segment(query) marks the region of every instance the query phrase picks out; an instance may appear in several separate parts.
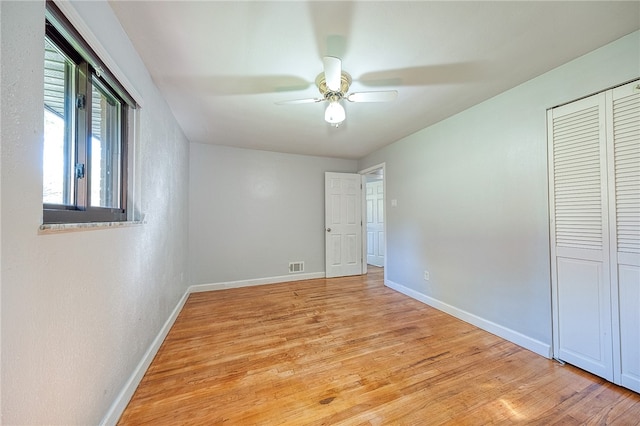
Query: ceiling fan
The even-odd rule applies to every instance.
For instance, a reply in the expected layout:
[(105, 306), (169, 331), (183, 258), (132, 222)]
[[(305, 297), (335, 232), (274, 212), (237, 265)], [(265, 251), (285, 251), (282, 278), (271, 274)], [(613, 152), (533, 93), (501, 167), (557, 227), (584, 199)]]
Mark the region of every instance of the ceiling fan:
[(325, 111), (325, 120), (333, 126), (337, 127), (345, 120), (346, 116), (345, 110), (340, 101), (344, 99), (350, 102), (383, 102), (392, 101), (396, 99), (398, 93), (396, 90), (347, 93), (352, 82), (351, 76), (346, 72), (342, 70), (341, 61), (338, 57), (326, 56), (323, 59), (323, 64), (324, 72), (319, 74), (316, 79), (315, 83), (319, 90), (322, 97), (276, 102), (280, 105), (287, 104), (294, 104), (315, 103), (325, 101), (329, 102)]

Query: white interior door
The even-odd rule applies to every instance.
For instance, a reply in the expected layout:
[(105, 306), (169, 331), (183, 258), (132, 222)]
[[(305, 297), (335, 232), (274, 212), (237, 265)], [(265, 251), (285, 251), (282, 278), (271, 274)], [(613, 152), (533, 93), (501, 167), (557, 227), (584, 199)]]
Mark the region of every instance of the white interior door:
[(384, 195), (384, 187), (382, 179), (366, 183), (366, 219), (367, 245), (367, 263), (375, 266), (382, 267), (384, 266)]
[(554, 356), (609, 380), (613, 380), (613, 358), (610, 266), (609, 261), (609, 241), (606, 134), (605, 117), (605, 97), (603, 93), (549, 111), (549, 146), (551, 242), (554, 321)]
[(358, 275), (362, 273), (362, 219), (361, 208), (362, 178), (359, 174), (325, 172), (325, 217), (326, 277), (332, 277)]

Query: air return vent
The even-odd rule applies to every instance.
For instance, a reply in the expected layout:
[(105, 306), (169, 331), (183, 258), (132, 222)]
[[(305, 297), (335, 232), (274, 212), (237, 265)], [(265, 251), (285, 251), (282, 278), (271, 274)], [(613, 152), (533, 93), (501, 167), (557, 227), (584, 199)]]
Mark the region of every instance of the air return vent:
[(290, 262), (289, 265), (289, 273), (295, 273), (304, 272), (304, 261), (297, 261), (295, 262)]

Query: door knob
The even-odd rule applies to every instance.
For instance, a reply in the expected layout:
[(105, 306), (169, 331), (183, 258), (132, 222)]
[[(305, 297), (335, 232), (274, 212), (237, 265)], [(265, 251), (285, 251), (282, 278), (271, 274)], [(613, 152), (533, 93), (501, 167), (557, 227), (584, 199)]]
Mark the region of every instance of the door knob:
[(331, 228), (326, 228), (327, 233), (328, 232), (331, 232)]

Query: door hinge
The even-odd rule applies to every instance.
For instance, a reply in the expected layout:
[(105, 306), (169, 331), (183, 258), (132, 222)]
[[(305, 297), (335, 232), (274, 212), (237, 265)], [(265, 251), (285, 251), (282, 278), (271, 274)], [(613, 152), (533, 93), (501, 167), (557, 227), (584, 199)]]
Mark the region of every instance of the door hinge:
[(76, 179), (81, 179), (85, 177), (85, 165), (82, 163), (77, 163), (75, 166), (75, 175)]
[(78, 94), (76, 97), (76, 108), (81, 109), (85, 109), (86, 103), (86, 96), (83, 94)]

